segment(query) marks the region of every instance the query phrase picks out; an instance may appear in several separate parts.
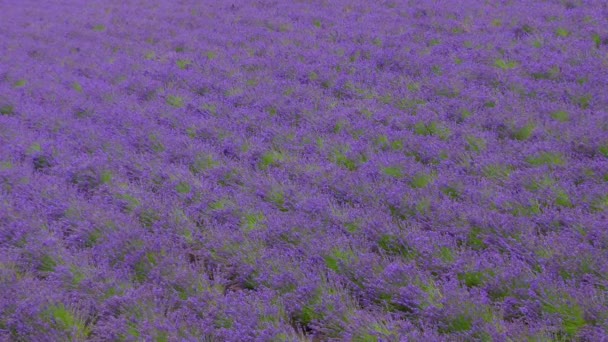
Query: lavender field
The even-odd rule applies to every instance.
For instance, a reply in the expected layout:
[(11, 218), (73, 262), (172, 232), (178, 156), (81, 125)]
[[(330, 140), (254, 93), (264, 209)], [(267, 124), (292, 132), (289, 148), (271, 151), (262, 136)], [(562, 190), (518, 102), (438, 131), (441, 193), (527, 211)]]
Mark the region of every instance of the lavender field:
[(224, 1), (166, 0), (0, 0), (0, 341), (608, 341), (608, 3), (603, 0), (492, 0), (297, 1), (246, 0)]

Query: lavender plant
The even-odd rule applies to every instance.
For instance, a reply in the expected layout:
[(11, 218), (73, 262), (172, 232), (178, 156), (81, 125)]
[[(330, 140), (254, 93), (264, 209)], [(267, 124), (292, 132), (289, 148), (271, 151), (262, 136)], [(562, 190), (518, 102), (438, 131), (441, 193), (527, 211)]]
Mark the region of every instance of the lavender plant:
[(87, 1), (20, 1), (0, 1), (0, 339), (12, 341), (327, 341), (521, 341), (602, 341), (608, 338), (608, 91), (608, 11), (604, 1), (334, 1), (282, 2), (260, 1)]

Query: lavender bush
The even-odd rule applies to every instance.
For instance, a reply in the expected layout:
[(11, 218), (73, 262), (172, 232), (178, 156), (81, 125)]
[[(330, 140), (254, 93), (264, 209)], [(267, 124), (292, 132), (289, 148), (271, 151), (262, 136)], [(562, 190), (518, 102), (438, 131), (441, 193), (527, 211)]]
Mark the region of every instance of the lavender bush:
[(428, 1), (62, 1), (0, 0), (0, 339), (10, 341), (480, 341), (608, 341), (608, 5), (604, 0)]

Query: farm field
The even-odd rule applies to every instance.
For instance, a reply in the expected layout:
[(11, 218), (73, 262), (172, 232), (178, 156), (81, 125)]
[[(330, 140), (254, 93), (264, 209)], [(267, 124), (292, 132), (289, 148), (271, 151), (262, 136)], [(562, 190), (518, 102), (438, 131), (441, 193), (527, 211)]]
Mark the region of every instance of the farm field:
[(602, 0), (422, 1), (337, 1), (51, 0), (0, 0), (0, 341), (608, 341), (608, 3)]

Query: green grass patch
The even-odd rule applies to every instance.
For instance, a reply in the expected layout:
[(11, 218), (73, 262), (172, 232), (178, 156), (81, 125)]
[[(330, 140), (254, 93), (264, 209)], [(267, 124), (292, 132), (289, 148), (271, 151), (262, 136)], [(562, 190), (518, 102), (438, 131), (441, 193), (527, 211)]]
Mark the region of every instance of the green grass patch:
[(106, 26), (101, 24), (100, 24), (93, 26), (93, 30), (98, 32), (102, 32), (106, 30)]
[(176, 191), (181, 194), (187, 194), (191, 192), (191, 187), (189, 183), (185, 182), (179, 182), (176, 186)]

